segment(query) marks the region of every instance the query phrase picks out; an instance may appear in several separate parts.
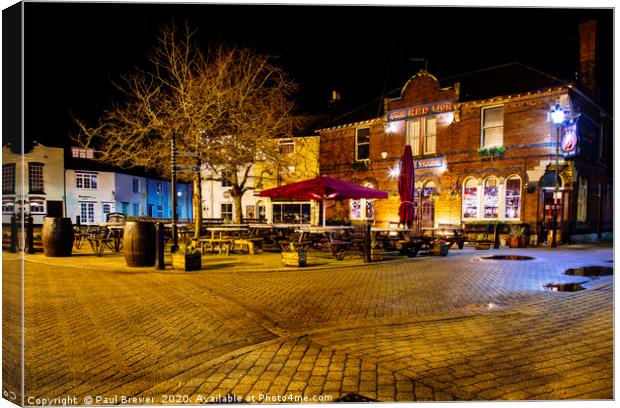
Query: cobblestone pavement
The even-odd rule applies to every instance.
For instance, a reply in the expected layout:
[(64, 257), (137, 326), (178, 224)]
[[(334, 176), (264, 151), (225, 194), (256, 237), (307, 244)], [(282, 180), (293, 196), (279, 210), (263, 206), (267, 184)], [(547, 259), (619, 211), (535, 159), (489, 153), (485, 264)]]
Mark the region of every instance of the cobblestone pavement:
[[(448, 257), (425, 257), (350, 267), (278, 270), (216, 269), (180, 274), (141, 269), (98, 270), (50, 265), (42, 255), (28, 255), (25, 265), (25, 359), (26, 398), (35, 406), (37, 398), (76, 396), (81, 404), (85, 395), (110, 398), (93, 403), (118, 403), (112, 398), (133, 397), (148, 403), (202, 403), (224, 395), (258, 402), (284, 395), (290, 401), (330, 401), (352, 392), (379, 401), (613, 399), (613, 276), (594, 278), (562, 275), (567, 268), (593, 265), (614, 266), (612, 246), (572, 246), (553, 251), (544, 249), (494, 250), (488, 251), (452, 250)], [(553, 292), (543, 288), (544, 283), (584, 282), (587, 289), (577, 292)], [(481, 256), (516, 253), (535, 257), (528, 261), (483, 260)], [(17, 260), (4, 254), (3, 270)]]

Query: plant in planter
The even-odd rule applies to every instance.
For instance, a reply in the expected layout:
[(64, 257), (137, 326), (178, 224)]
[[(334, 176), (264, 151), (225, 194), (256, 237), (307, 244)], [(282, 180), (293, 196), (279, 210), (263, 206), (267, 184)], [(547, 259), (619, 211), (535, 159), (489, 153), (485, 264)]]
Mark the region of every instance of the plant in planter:
[(480, 250), (488, 250), (493, 242), (487, 238), (485, 234), (479, 234), (477, 237), (475, 245), (475, 249)]
[(446, 241), (442, 239), (438, 239), (433, 242), (432, 251), (433, 256), (434, 255), (441, 256), (447, 256), (448, 254), (449, 248)]
[(370, 253), (370, 257), (371, 261), (379, 261), (383, 260), (383, 249), (378, 243), (374, 242), (372, 243), (371, 244)]
[(480, 148), (478, 152), (480, 157), (483, 159), (495, 160), (494, 159), (503, 157), (503, 156), (505, 152), (505, 147), (501, 146), (493, 146), (491, 147), (486, 147)]
[(173, 268), (186, 271), (192, 271), (201, 269), (201, 251), (190, 245), (184, 244), (180, 244), (178, 249), (176, 253), (172, 253), (172, 260)]
[(289, 266), (302, 267), (307, 265), (307, 255), (309, 248), (303, 245), (297, 245), (297, 247), (293, 241), (289, 244), (281, 244), (282, 252), (282, 262), (284, 266)]
[(527, 238), (525, 232), (525, 228), (521, 227), (517, 225), (513, 225), (510, 229), (508, 236), (506, 240), (506, 244), (511, 248), (522, 248), (527, 246)]

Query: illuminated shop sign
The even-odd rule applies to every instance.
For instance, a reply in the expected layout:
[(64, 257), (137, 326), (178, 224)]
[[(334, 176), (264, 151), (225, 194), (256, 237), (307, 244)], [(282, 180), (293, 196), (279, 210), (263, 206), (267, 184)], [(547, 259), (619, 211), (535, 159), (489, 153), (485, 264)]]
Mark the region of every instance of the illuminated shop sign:
[(443, 166), (443, 158), (439, 157), (434, 157), (436, 158), (428, 158), (424, 159), (414, 160), (414, 165), (416, 169), (432, 168), (441, 167)]
[(435, 114), (453, 111), (453, 103), (444, 101), (445, 102), (438, 102), (394, 110), (388, 112), (388, 120), (392, 121)]

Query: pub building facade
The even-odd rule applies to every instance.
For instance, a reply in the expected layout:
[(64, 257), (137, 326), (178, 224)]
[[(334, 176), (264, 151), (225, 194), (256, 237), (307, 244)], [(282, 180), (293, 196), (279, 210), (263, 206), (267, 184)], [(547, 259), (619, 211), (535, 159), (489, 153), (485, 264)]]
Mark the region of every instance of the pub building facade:
[[(328, 203), (327, 218), (360, 222), (372, 220), (373, 225), (385, 227), (398, 223), (399, 195), (397, 185), (400, 159), (406, 144), (411, 145), (415, 170), (416, 212), (414, 227), (419, 233), (446, 225), (464, 225), (476, 223), (526, 224), (532, 243), (547, 241), (556, 204), (559, 243), (600, 237), (602, 231), (612, 231), (612, 192), (608, 177), (606, 158), (610, 125), (608, 116), (587, 94), (575, 85), (518, 63), (514, 63), (440, 80), (423, 69), (409, 79), (400, 91), (341, 116), (320, 131), (320, 173), (386, 191), (390, 198), (376, 201), (355, 200)], [(558, 105), (564, 113), (564, 121), (559, 125), (553, 125), (549, 112)]]

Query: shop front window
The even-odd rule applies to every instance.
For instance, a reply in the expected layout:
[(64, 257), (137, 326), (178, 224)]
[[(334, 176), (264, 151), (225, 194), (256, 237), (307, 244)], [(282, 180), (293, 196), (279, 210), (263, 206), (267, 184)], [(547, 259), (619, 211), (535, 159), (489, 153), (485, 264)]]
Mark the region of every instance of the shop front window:
[(506, 181), (505, 204), (505, 215), (504, 215), (506, 219), (518, 219), (520, 214), (521, 183), (520, 177), (516, 176), (510, 176)]
[(273, 223), (301, 224), (306, 224), (310, 223), (310, 203), (288, 203), (286, 204), (273, 204)]
[(488, 219), (493, 219), (498, 218), (498, 180), (494, 177), (490, 177), (484, 182), (483, 197), (483, 218)]
[(471, 178), (464, 183), (463, 190), (463, 219), (473, 219), (478, 218), (478, 184), (476, 180)]
[[(352, 199), (350, 202), (351, 211), (350, 212), (350, 218), (353, 219), (363, 220), (364, 219), (374, 219), (375, 215), (374, 200), (366, 199), (360, 199), (356, 200)], [(371, 188), (376, 188), (373, 183), (368, 182), (363, 184), (364, 187)]]

